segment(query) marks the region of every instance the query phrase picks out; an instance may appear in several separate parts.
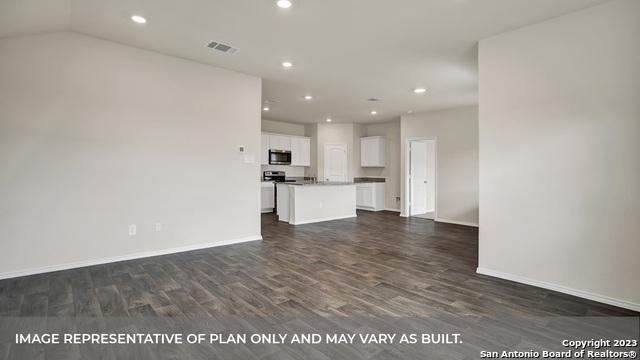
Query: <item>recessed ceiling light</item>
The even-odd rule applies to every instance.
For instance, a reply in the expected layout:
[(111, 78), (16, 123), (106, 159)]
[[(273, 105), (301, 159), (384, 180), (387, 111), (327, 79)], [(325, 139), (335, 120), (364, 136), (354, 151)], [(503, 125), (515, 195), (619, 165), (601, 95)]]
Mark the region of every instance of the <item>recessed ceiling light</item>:
[(417, 94), (421, 94), (426, 92), (426, 88), (416, 88), (412, 91)]
[(283, 61), (281, 65), (285, 68), (290, 68), (294, 65), (290, 62), (286, 61), (284, 63)]
[(373, 110), (375, 111), (371, 111), (371, 115), (376, 115), (377, 113), (377, 111)]
[(306, 100), (312, 100), (313, 98), (313, 96), (309, 95), (305, 95), (304, 98)]
[(267, 106), (265, 106), (264, 108), (263, 106), (263, 111), (268, 111), (271, 109)]
[(144, 24), (148, 21), (143, 17), (138, 15), (133, 15), (132, 17), (131, 15), (131, 20), (139, 24)]
[(292, 6), (292, 2), (289, 0), (278, 0), (276, 3), (278, 7), (286, 9)]
[(332, 122), (332, 119), (331, 118), (327, 118), (326, 121), (327, 122)]

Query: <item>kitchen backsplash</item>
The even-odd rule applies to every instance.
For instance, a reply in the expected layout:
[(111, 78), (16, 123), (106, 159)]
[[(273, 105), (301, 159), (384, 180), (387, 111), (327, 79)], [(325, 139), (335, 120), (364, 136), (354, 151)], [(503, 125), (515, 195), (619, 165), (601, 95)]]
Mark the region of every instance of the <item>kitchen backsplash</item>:
[(287, 177), (305, 177), (305, 168), (303, 167), (292, 166), (280, 165), (261, 165), (261, 172), (268, 171), (284, 171)]

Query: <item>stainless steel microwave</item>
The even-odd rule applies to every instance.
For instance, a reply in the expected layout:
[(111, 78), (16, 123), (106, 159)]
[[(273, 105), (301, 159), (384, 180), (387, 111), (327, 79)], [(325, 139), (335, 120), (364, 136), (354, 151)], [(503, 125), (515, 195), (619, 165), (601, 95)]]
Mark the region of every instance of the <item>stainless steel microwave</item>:
[(290, 165), (291, 163), (291, 151), (285, 150), (270, 149), (269, 152), (269, 164), (274, 165)]

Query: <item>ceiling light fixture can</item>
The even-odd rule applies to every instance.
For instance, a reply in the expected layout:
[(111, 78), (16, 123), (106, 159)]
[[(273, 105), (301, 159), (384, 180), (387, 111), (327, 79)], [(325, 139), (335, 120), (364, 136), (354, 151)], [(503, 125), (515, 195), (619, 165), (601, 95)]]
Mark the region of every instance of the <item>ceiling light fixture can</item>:
[(136, 23), (140, 24), (144, 24), (148, 21), (145, 18), (139, 15), (133, 15), (132, 17), (131, 15), (131, 20), (135, 22)]
[(332, 119), (331, 118), (327, 118), (326, 121), (327, 122), (332, 122)]
[(276, 3), (278, 7), (285, 9), (289, 8), (292, 6), (292, 2), (289, 0), (278, 0)]
[(263, 107), (263, 111), (268, 111), (271, 109), (268, 107)]
[(305, 95), (304, 98), (306, 100), (311, 100), (314, 98), (310, 95)]
[(416, 88), (412, 91), (417, 94), (421, 94), (426, 92), (426, 88)]
[(285, 68), (290, 68), (294, 65), (291, 62), (287, 61), (284, 62), (283, 61), (281, 65)]
[(377, 111), (373, 110), (375, 111), (371, 111), (371, 115), (376, 115), (377, 113)]

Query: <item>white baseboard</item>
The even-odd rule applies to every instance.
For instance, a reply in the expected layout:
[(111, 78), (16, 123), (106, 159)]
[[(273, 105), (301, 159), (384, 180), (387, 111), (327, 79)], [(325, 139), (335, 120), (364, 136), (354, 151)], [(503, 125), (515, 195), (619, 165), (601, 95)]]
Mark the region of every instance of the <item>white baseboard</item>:
[(640, 304), (634, 303), (628, 301), (617, 299), (602, 295), (592, 293), (551, 283), (531, 279), (515, 275), (478, 267), (476, 272), (479, 274), (490, 276), (542, 288), (559, 292), (598, 302), (636, 311), (640, 311)]
[(388, 208), (383, 209), (386, 211), (396, 212), (400, 213), (401, 211), (400, 209)]
[(358, 210), (362, 210), (367, 211), (377, 212), (385, 210), (384, 208), (378, 208), (362, 206), (356, 206), (357, 211)]
[(439, 222), (452, 224), (468, 226), (473, 227), (479, 227), (479, 224), (476, 223), (459, 221), (446, 219), (441, 218), (437, 218), (433, 221)]
[(217, 242), (198, 244), (166, 249), (143, 252), (112, 257), (87, 260), (69, 263), (59, 264), (2, 273), (0, 273), (0, 280), (38, 274), (91, 266), (117, 262), (137, 259), (164, 255), (215, 247), (228, 245), (252, 241), (262, 240), (261, 234), (256, 236), (246, 237), (235, 239), (225, 240)]
[(357, 215), (353, 214), (355, 215), (342, 216), (338, 217), (334, 217), (318, 219), (308, 220), (292, 223), (289, 224), (293, 225), (300, 225), (314, 223), (330, 221), (337, 220), (353, 218), (357, 217)]

